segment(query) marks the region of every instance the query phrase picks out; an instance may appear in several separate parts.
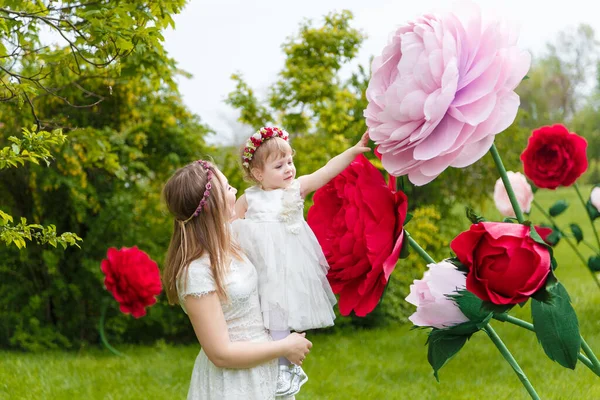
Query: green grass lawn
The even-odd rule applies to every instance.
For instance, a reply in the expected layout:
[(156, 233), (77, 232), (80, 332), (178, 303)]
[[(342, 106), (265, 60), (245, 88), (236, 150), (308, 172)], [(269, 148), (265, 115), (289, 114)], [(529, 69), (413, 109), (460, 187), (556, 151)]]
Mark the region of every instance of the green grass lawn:
[[(348, 331), (334, 335), (313, 335), (314, 348), (304, 366), (310, 378), (297, 399), (529, 399), (516, 376), (484, 333), (478, 333), (466, 344), (465, 348), (441, 370), (439, 384), (434, 378), (426, 357), (426, 333), (406, 325), (368, 331)], [(158, 344), (152, 347), (131, 346), (118, 348), (128, 355), (121, 358), (96, 348), (83, 349), (78, 352), (51, 352), (40, 354), (28, 354), (0, 351), (0, 399), (181, 399), (185, 397), (198, 346), (177, 346)], [(495, 321), (493, 325), (526, 373), (542, 399), (600, 399), (600, 379), (581, 364), (572, 372), (547, 359), (532, 332)], [(571, 295), (574, 306), (579, 315), (581, 332), (592, 348), (600, 355), (600, 292), (592, 280), (589, 273), (574, 255), (566, 243), (560, 243), (556, 250), (559, 267), (556, 273)], [(564, 226), (578, 221), (587, 239), (593, 240), (590, 224), (572, 188), (555, 192), (541, 191), (536, 197), (546, 208), (559, 198), (565, 199), (572, 205), (557, 221)], [(518, 307), (511, 314), (530, 321), (529, 310), (527, 306), (522, 309)], [(542, 222), (541, 215), (533, 210), (531, 217), (535, 222)], [(486, 210), (489, 218), (497, 218), (492, 209)], [(583, 188), (584, 196), (588, 196), (590, 188)], [(585, 255), (590, 254), (582, 247)]]

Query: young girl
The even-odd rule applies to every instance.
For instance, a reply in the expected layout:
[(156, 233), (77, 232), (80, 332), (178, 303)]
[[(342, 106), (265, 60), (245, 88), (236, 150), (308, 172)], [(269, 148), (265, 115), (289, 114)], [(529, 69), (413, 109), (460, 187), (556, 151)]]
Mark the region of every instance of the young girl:
[(287, 341), (272, 341), (264, 327), (259, 307), (256, 270), (231, 239), (229, 221), (234, 215), (235, 189), (230, 186), (225, 176), (211, 163), (200, 160), (178, 170), (165, 185), (163, 194), (169, 210), (175, 218), (174, 229), (166, 259), (163, 277), (164, 285), (170, 304), (179, 303), (188, 315), (202, 348), (195, 362), (188, 394), (188, 400), (250, 399), (254, 400), (275, 399), (277, 380), (277, 358), (284, 357), (297, 364), (301, 364), (312, 344), (301, 335), (289, 336)]
[[(325, 166), (314, 173), (296, 178), (292, 149), (288, 143), (289, 133), (275, 127), (263, 127), (248, 140), (242, 152), (242, 163), (245, 177), (257, 184), (245, 191), (236, 203), (236, 214), (240, 219), (233, 222), (232, 226), (241, 246), (258, 271), (260, 303), (265, 327), (269, 329), (274, 340), (286, 339), (292, 330), (300, 332), (310, 329), (333, 326), (335, 315), (333, 309), (336, 300), (326, 278), (328, 264), (315, 236), (303, 217), (304, 198), (327, 183), (346, 168), (357, 155), (369, 151), (367, 132), (356, 145), (330, 160)], [(286, 359), (281, 358), (277, 394), (295, 394), (308, 377), (300, 367), (291, 365)]]

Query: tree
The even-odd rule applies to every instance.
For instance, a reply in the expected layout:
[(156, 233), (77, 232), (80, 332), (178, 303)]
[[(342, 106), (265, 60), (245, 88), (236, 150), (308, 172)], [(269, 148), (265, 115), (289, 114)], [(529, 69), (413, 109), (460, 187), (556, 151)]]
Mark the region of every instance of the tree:
[(594, 70), (598, 57), (598, 44), (593, 29), (588, 25), (582, 24), (575, 30), (569, 30), (559, 33), (556, 38), (555, 42), (547, 42), (547, 53), (534, 60), (527, 83), (520, 86), (517, 91), (521, 97), (521, 106), (529, 115), (530, 127), (534, 128), (539, 126), (562, 122), (568, 122), (585, 103), (590, 91), (589, 81), (594, 76), (589, 72)]
[[(144, 67), (160, 72), (173, 63), (166, 57), (161, 43), (162, 39), (161, 30), (169, 25), (174, 26), (171, 15), (181, 11), (186, 0), (163, 1), (157, 0), (90, 1), (80, 0), (51, 1), (5, 0), (0, 10), (0, 83), (2, 87), (0, 101), (27, 104), (39, 128), (44, 125), (35, 108), (35, 98), (44, 95), (53, 96), (72, 107), (90, 107), (103, 101), (107, 96), (96, 91), (98, 83), (108, 78), (133, 72), (123, 68), (122, 60), (133, 53), (144, 59)], [(52, 33), (59, 41), (58, 46), (44, 43), (39, 33), (45, 30)], [(70, 79), (58, 85), (52, 84), (52, 75), (69, 71)]]
[[(107, 48), (101, 50), (77, 45), (86, 59), (112, 49), (114, 44), (105, 37), (106, 43), (95, 39), (102, 32), (115, 34), (115, 43), (130, 37), (134, 46), (125, 58), (120, 54), (109, 67), (94, 62), (85, 64), (69, 43), (66, 47), (43, 48), (34, 54), (24, 55), (11, 71), (5, 61), (0, 65), (17, 75), (8, 86), (16, 94), (0, 107), (0, 145), (10, 145), (8, 136), (32, 125), (32, 119), (45, 126), (60, 127), (69, 138), (63, 145), (55, 144), (47, 149), (55, 155), (55, 161), (48, 168), (29, 163), (21, 167), (3, 170), (0, 176), (0, 208), (35, 222), (42, 221), (56, 226), (58, 231), (71, 231), (84, 240), (81, 250), (57, 250), (32, 243), (25, 252), (12, 247), (0, 249), (0, 345), (31, 350), (58, 347), (72, 347), (95, 341), (101, 302), (106, 297), (100, 263), (108, 248), (137, 245), (159, 261), (163, 259), (172, 228), (172, 222), (160, 200), (162, 185), (176, 168), (215, 150), (205, 145), (204, 138), (211, 131), (184, 106), (175, 82), (176, 75), (181, 73), (162, 48), (160, 30), (171, 17), (171, 10), (178, 10), (180, 2), (163, 2), (103, 1), (90, 3), (62, 2), (60, 13), (69, 13), (64, 8), (74, 9), (70, 20), (84, 36)], [(194, 338), (184, 314), (171, 307), (161, 298), (145, 318), (137, 320), (115, 313), (109, 316), (105, 327), (114, 340), (151, 341), (161, 338)], [(35, 71), (46, 71), (42, 81), (35, 83)], [(117, 22), (111, 18), (125, 19), (122, 36)], [(14, 27), (22, 26), (24, 22), (17, 18)], [(23, 8), (29, 13), (35, 13), (35, 9)], [(31, 43), (39, 43), (39, 37), (34, 37)], [(9, 11), (16, 9), (12, 1)]]

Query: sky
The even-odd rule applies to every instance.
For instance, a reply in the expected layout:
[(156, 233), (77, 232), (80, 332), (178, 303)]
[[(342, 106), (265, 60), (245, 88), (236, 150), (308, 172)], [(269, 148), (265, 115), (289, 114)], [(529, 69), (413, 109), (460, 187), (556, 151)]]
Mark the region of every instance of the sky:
[[(428, 11), (451, 10), (457, 3), (451, 0), (395, 0), (308, 0), (298, 1), (276, 0), (190, 0), (181, 14), (174, 17), (176, 27), (165, 32), (165, 46), (180, 68), (192, 74), (192, 78), (179, 78), (179, 86), (186, 105), (217, 133), (216, 141), (224, 143), (238, 142), (250, 131), (236, 121), (238, 113), (223, 102), (235, 86), (230, 78), (232, 73), (241, 73), (248, 84), (255, 90), (259, 97), (264, 95), (269, 85), (276, 80), (284, 62), (281, 44), (290, 36), (296, 33), (301, 22), (308, 18), (320, 24), (323, 15), (348, 8), (354, 14), (353, 27), (362, 31), (367, 36), (356, 62), (367, 66), (371, 56), (380, 53), (394, 29)], [(519, 45), (536, 55), (543, 52), (547, 41), (555, 39), (559, 32), (587, 22), (596, 32), (600, 32), (600, 21), (583, 0), (558, 1), (554, 0), (474, 0), (487, 15), (498, 15), (520, 26)]]

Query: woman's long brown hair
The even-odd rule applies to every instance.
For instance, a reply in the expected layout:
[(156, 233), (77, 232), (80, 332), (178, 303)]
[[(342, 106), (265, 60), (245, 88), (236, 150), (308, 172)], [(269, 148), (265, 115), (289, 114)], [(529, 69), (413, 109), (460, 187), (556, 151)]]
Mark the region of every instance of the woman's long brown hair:
[(229, 227), (230, 212), (226, 195), (228, 188), (217, 168), (209, 164), (212, 174), (210, 194), (206, 205), (196, 217), (191, 218), (203, 197), (208, 179), (208, 171), (197, 161), (178, 170), (167, 182), (163, 190), (163, 195), (167, 206), (174, 219), (173, 232), (167, 253), (163, 273), (163, 282), (169, 303), (174, 304), (179, 302), (177, 291), (177, 282), (181, 276), (187, 276), (187, 270), (191, 262), (208, 253), (217, 294), (223, 301), (228, 298), (225, 288), (225, 277), (230, 263), (233, 257), (240, 259), (242, 254), (240, 248), (232, 239)]

